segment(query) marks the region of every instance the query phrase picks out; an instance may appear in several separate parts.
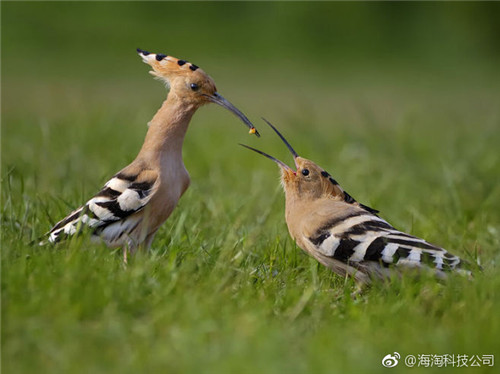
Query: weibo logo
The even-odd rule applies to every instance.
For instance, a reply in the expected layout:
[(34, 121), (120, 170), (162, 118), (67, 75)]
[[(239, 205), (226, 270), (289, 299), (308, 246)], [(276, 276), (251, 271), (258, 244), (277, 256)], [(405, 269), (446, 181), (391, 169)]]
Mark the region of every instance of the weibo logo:
[(401, 356), (400, 355), (398, 352), (394, 352), (394, 354), (388, 354), (382, 358), (382, 365), (385, 367), (390, 368), (395, 367), (398, 363)]

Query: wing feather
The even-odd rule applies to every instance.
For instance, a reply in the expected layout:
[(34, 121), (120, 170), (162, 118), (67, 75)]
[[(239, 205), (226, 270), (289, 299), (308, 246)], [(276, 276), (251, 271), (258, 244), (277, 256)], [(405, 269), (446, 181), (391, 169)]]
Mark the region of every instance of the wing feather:
[(313, 255), (329, 258), (359, 269), (373, 272), (374, 267), (378, 266), (381, 268), (391, 266), (422, 267), (432, 268), (438, 271), (458, 269), (462, 264), (462, 260), (442, 248), (429, 243), (424, 240), (399, 231), (379, 217), (363, 208), (345, 210), (344, 214), (337, 214), (330, 217), (324, 217), (324, 223), (316, 226), (317, 230), (304, 230), (301, 240)]
[(131, 215), (142, 210), (148, 203), (157, 190), (158, 184), (158, 176), (156, 172), (147, 169), (135, 174), (125, 173), (122, 171), (109, 180), (98, 193), (83, 206), (72, 212), (65, 218), (57, 223), (48, 233), (50, 242), (54, 243), (69, 235), (73, 235), (80, 231), (79, 228), (85, 226), (97, 229), (102, 232), (104, 228), (112, 223), (125, 219)]

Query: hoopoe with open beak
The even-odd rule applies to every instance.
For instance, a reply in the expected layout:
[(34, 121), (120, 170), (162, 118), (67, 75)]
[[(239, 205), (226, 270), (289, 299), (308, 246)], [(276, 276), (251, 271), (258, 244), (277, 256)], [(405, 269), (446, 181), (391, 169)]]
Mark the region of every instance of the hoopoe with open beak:
[(149, 127), (142, 147), (135, 160), (112, 177), (97, 194), (84, 205), (56, 224), (49, 233), (49, 242), (55, 243), (66, 237), (78, 233), (85, 225), (93, 230), (92, 237), (101, 239), (110, 247), (124, 247), (124, 260), (127, 256), (127, 247), (132, 253), (140, 246), (149, 247), (158, 229), (170, 215), (190, 183), (190, 178), (182, 159), (182, 145), (190, 120), (198, 108), (209, 103), (215, 103), (227, 109), (239, 117), (250, 130), (251, 134), (259, 135), (255, 128), (245, 115), (218, 93), (213, 79), (197, 66), (186, 61), (162, 54), (156, 54), (136, 49), (143, 61), (152, 67), (150, 73), (165, 84), (169, 90), (167, 98), (149, 123)]
[(352, 276), (358, 284), (367, 284), (374, 278), (385, 278), (391, 275), (390, 267), (403, 267), (430, 268), (440, 277), (445, 277), (444, 270), (455, 270), (469, 274), (470, 272), (460, 269), (463, 262), (460, 258), (439, 247), (413, 236), (399, 231), (377, 215), (378, 211), (359, 203), (343, 189), (329, 173), (313, 162), (299, 156), (283, 136), (273, 125), (266, 121), (286, 145), (294, 157), (296, 172), (281, 161), (257, 149), (240, 144), (276, 162), (281, 170), (281, 181), (286, 195), (286, 220), (289, 231), (296, 244), (323, 265), (342, 276)]

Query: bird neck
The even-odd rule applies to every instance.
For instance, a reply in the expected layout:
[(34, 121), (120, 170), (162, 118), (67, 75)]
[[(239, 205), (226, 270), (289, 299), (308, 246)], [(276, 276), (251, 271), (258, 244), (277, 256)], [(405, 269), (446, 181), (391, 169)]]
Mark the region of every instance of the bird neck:
[(160, 108), (149, 123), (149, 128), (145, 140), (138, 157), (145, 159), (151, 163), (161, 163), (163, 159), (182, 159), (182, 147), (185, 135), (190, 121), (197, 108), (195, 105), (184, 102), (171, 92)]
[(297, 218), (302, 215), (303, 212), (308, 212), (310, 207), (308, 205), (309, 202), (303, 199), (298, 198), (296, 195), (287, 191), (286, 195), (285, 206), (285, 218), (288, 226), (291, 232), (296, 232), (295, 226), (301, 221)]

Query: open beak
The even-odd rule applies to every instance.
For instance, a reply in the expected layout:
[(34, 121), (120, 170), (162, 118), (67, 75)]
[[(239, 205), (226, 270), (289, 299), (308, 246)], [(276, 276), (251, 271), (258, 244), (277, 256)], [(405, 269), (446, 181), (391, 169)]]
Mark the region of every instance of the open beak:
[(207, 95), (207, 98), (212, 102), (217, 104), (230, 111), (242, 120), (245, 125), (250, 129), (249, 132), (250, 134), (254, 134), (258, 137), (260, 137), (260, 134), (247, 117), (238, 109), (232, 104), (228, 101), (222, 96), (216, 92), (212, 95)]
[(266, 153), (249, 146), (244, 144), (239, 143), (239, 145), (258, 153), (270, 159), (275, 162), (280, 166), (283, 171), (287, 171), (290, 172), (295, 173), (290, 167), (281, 161)]
[(285, 144), (291, 153), (294, 158), (295, 163), (297, 168), (298, 168), (298, 166), (296, 160), (299, 156), (297, 153), (284, 137), (271, 123), (264, 118), (262, 118), (277, 134)]
[[(283, 162), (266, 153), (249, 146), (243, 144), (239, 144), (242, 146), (249, 149), (254, 151), (272, 160), (277, 163), (284, 172), (296, 174), (296, 171), (295, 171)], [(262, 118), (277, 134), (285, 144), (293, 156), (297, 167), (296, 158), (299, 157), (295, 150), (292, 147), (284, 137), (270, 122), (263, 118)]]

